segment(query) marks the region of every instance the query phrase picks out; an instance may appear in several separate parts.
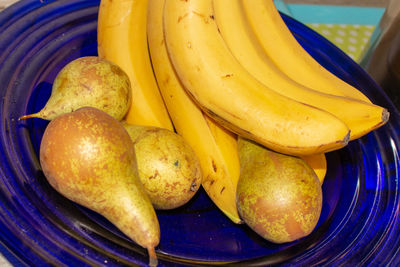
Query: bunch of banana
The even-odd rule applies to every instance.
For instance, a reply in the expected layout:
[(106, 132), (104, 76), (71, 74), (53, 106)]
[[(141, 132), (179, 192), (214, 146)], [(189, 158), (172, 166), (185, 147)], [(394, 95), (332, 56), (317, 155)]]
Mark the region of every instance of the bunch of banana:
[(198, 156), (201, 164), (203, 177), (202, 185), (209, 196), (216, 205), (222, 211), (235, 223), (240, 223), (241, 219), (239, 217), (236, 205), (236, 186), (239, 178), (240, 166), (238, 157), (236, 136), (219, 125), (202, 112), (201, 110), (188, 95), (177, 77), (169, 58), (165, 44), (163, 33), (163, 14), (164, 0), (149, 0), (148, 13), (148, 22), (147, 27), (149, 48), (154, 71), (160, 90), (176, 130), (192, 147)]
[(297, 41), (290, 31), (281, 17), (273, 2), (266, 0), (240, 0), (242, 8), (246, 14), (246, 18), (251, 25), (252, 29), (264, 51), (278, 67), (282, 71), (295, 81), (315, 90), (335, 95), (346, 96), (365, 101), (370, 103), (369, 99), (358, 90), (337, 77), (324, 68), (305, 51)]
[(190, 1), (166, 1), (164, 12), (164, 29), (165, 39), (170, 58), (181, 81), (189, 93), (207, 114), (232, 131), (244, 137), (255, 141), (278, 152), (294, 155), (301, 155), (323, 153), (337, 149), (346, 145), (349, 139), (349, 127), (336, 116), (322, 109), (302, 103), (279, 93), (262, 83), (249, 73), (232, 54), (221, 35), (215, 21), (212, 0), (192, 0)]
[[(256, 78), (265, 85), (281, 94), (297, 101), (303, 103), (328, 111), (344, 122), (350, 128), (350, 140), (354, 140), (379, 127), (386, 119), (387, 115), (387, 111), (382, 107), (348, 97), (331, 95), (323, 92), (311, 89), (290, 78), (276, 66), (272, 58), (263, 49), (256, 36), (252, 30), (241, 5), (240, 0), (213, 0), (214, 14), (218, 28), (224, 40), (232, 53), (242, 66), (246, 69)], [(294, 66), (290, 61), (286, 61), (284, 66)], [(247, 3), (257, 1), (243, 1)], [(296, 69), (303, 69), (299, 65)], [(259, 25), (257, 28), (265, 29)], [(272, 3), (272, 1), (261, 1), (266, 2)], [(271, 27), (267, 27), (269, 32)]]
[(154, 76), (148, 51), (146, 26), (147, 18), (147, 1), (137, 0), (122, 1), (102, 0), (100, 4), (98, 19), (98, 52), (99, 56), (109, 60), (121, 67), (128, 75), (131, 83), (132, 93), (131, 95), (132, 99), (130, 108), (125, 118), (128, 123), (140, 125), (155, 126), (173, 130), (173, 126), (161, 96)]
[[(344, 121), (350, 129), (350, 140), (358, 138), (382, 125), (387, 119), (388, 114), (384, 108), (371, 104), (368, 98), (359, 91), (325, 70), (300, 46), (289, 31), (285, 24), (274, 7), (272, 1), (242, 1), (249, 5), (259, 5), (263, 4), (270, 5), (271, 12), (265, 12), (264, 16), (273, 14), (274, 18), (270, 20), (264, 19), (264, 21), (279, 23), (279, 27), (274, 27), (273, 33), (283, 35), (279, 40), (286, 38), (284, 48), (289, 49), (289, 43), (292, 47), (289, 51), (300, 53), (308, 61), (313, 61), (314, 67), (310, 68), (326, 74), (313, 73), (318, 79), (310, 78), (306, 79), (307, 83), (302, 83), (293, 76), (289, 77), (287, 71), (283, 71), (279, 67), (292, 66), (292, 61), (287, 62), (279, 60), (280, 65), (278, 66), (269, 55), (275, 55), (274, 59), (278, 61), (275, 51), (270, 49), (271, 53), (266, 53), (262, 44), (258, 39), (262, 33), (266, 35), (270, 34), (272, 27), (265, 27), (265, 24), (256, 24), (253, 17), (253, 24), (250, 23), (240, 0), (213, 0), (214, 15), (219, 31), (230, 50), (236, 58), (254, 77), (267, 86), (290, 98), (328, 111)], [(325, 154), (316, 154), (301, 156), (314, 170), (322, 184), (326, 175), (327, 165)], [(269, 44), (278, 50), (282, 51), (282, 45), (276, 41), (274, 36), (269, 35)], [(260, 19), (262, 9), (258, 8), (257, 13)], [(322, 77), (325, 81), (326, 85), (321, 85)], [(297, 66), (297, 70), (303, 67)], [(330, 82), (332, 78), (336, 82)], [(256, 36), (255, 31), (260, 33)], [(287, 50), (284, 54), (289, 55)], [(263, 43), (268, 43), (265, 39)], [(282, 26), (286, 29), (281, 30)], [(245, 10), (253, 10), (249, 8)], [(293, 71), (297, 75), (301, 75)]]
[[(271, 0), (188, 0), (184, 1), (168, 0), (102, 0), (99, 13), (98, 35), (99, 55), (119, 65), (128, 74), (133, 88), (131, 109), (126, 118), (129, 123), (162, 127), (176, 130), (192, 147), (200, 159), (203, 175), (203, 188), (220, 210), (236, 223), (241, 223), (236, 204), (236, 192), (240, 171), (237, 143), (238, 135), (256, 142), (278, 152), (299, 156), (313, 168), (322, 183), (326, 170), (326, 159), (324, 153), (345, 147), (349, 141), (360, 137), (384, 124), (388, 120), (389, 114), (386, 109), (371, 103), (367, 97), (323, 68), (298, 44), (280, 17)], [(285, 57), (277, 56), (279, 50), (285, 51)]]

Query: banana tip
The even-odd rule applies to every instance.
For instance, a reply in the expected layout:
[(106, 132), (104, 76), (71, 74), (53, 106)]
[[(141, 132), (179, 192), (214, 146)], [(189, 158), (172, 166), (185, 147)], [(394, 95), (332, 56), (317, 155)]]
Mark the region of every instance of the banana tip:
[(350, 129), (344, 138), (343, 141), (343, 143), (346, 145), (349, 143), (351, 135), (350, 134)]
[(386, 109), (384, 109), (382, 113), (382, 122), (385, 123), (389, 120), (390, 114), (390, 112)]

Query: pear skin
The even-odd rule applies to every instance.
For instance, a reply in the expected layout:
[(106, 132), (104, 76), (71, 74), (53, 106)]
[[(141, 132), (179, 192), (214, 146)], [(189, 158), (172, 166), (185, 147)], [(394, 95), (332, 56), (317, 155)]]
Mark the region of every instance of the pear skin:
[(71, 112), (85, 106), (95, 107), (109, 114), (118, 120), (122, 119), (129, 109), (131, 98), (131, 93), (129, 77), (126, 74), (120, 67), (107, 60), (93, 56), (89, 56), (76, 59), (64, 66), (55, 78), (52, 88), (52, 92), (45, 106), (37, 113), (21, 116), (19, 120), (31, 118), (41, 118), (47, 120), (51, 120), (59, 115)]
[(134, 125), (124, 122), (123, 125), (128, 132), (133, 142), (136, 153), (139, 177), (155, 209), (162, 210), (167, 210), (180, 207), (187, 203), (196, 193), (201, 186), (202, 176), (200, 162), (194, 151), (184, 139), (179, 135), (167, 129), (158, 127)]
[(135, 152), (131, 149), (133, 145), (130, 136), (119, 121), (99, 109), (88, 107), (84, 107), (76, 111), (58, 116), (49, 123), (42, 138), (40, 149), (40, 162), (45, 176), (52, 187), (67, 198), (96, 212), (101, 214), (135, 242), (148, 250), (151, 265), (155, 265), (157, 261), (155, 249), (160, 239), (160, 230), (155, 211), (140, 181), (138, 176)]
[(241, 170), (237, 191), (237, 200), (238, 210), (241, 217), (248, 226), (265, 239), (275, 243), (281, 243), (290, 242), (306, 236), (312, 232), (316, 225), (320, 216), (322, 207), (322, 192), (319, 180), (313, 169), (309, 166), (301, 159), (297, 157), (285, 155), (271, 151), (264, 147), (251, 141), (239, 138), (238, 142), (238, 146)]

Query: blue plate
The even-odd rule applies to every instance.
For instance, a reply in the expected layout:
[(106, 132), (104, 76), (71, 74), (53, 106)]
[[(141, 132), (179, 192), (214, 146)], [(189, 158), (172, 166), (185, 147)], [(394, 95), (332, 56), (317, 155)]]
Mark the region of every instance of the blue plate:
[[(16, 120), (21, 115), (38, 111), (43, 107), (49, 96), (55, 75), (70, 61), (79, 57), (97, 54), (96, 29), (99, 0), (65, 0), (53, 1), (23, 0), (0, 13), (0, 92), (1, 96), (0, 185), (0, 240), (6, 254), (19, 263), (37, 266), (145, 265), (147, 261), (147, 252), (131, 241), (101, 216), (69, 201), (50, 187), (42, 173), (38, 159), (39, 144), (47, 122), (40, 119)], [(399, 188), (399, 113), (385, 94), (358, 65), (325, 39), (297, 21), (285, 16), (285, 21), (306, 50), (329, 70), (361, 90), (375, 103), (388, 108), (391, 113), (390, 121), (384, 126), (360, 139), (353, 141), (345, 148), (327, 154), (328, 172), (323, 186), (324, 200), (321, 218), (314, 232), (305, 238), (291, 243), (277, 245), (266, 241), (253, 232), (245, 225), (235, 225), (218, 210), (203, 191), (198, 192), (193, 200), (183, 207), (173, 211), (158, 212), (161, 231), (161, 244), (156, 248), (161, 266), (202, 265), (219, 264), (254, 266), (277, 264), (284, 266), (341, 265), (400, 265)]]

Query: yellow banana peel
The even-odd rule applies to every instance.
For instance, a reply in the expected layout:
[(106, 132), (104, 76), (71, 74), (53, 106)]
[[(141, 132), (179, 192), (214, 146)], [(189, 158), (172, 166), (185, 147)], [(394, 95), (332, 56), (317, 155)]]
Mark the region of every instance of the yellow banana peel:
[(240, 223), (241, 219), (239, 217), (236, 205), (236, 188), (240, 170), (237, 148), (236, 136), (220, 126), (205, 115), (190, 97), (176, 75), (167, 52), (163, 35), (163, 28), (162, 23), (164, 0), (149, 0), (148, 17), (147, 25), (149, 48), (154, 71), (162, 95), (176, 130), (191, 146), (199, 157), (202, 170), (203, 178), (202, 185), (209, 197), (223, 213), (235, 223)]
[(98, 52), (99, 56), (107, 59), (118, 65), (126, 72), (130, 79), (132, 90), (132, 99), (130, 108), (125, 118), (128, 123), (139, 125), (155, 126), (173, 130), (173, 126), (158, 88), (152, 69), (148, 50), (146, 30), (147, 12), (147, 1), (143, 0), (102, 0), (100, 4), (98, 19)]

